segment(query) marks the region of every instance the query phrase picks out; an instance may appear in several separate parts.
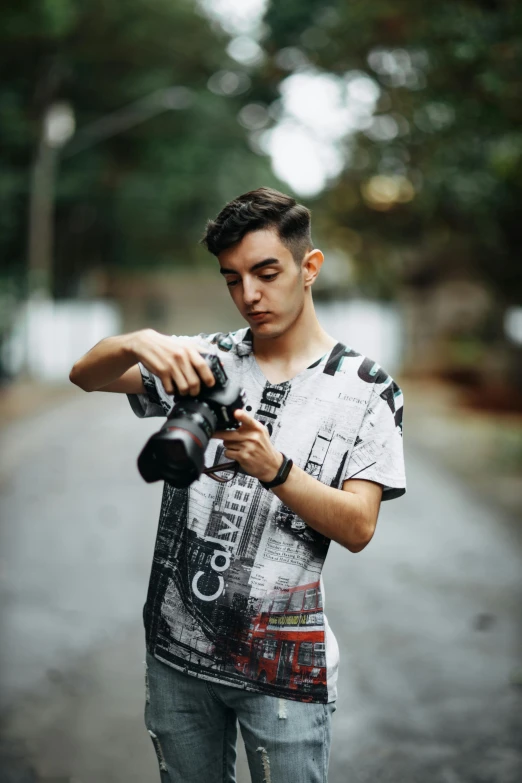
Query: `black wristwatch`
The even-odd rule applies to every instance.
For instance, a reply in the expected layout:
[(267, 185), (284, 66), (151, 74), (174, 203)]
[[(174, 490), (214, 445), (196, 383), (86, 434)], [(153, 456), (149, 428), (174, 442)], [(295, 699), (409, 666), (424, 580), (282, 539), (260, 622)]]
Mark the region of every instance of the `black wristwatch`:
[(261, 485), (267, 490), (278, 486), (285, 482), (289, 474), (293, 464), (293, 460), (285, 456), (287, 455), (282, 454), (283, 458), (283, 462), (277, 473), (275, 477), (272, 481), (268, 482), (260, 481)]

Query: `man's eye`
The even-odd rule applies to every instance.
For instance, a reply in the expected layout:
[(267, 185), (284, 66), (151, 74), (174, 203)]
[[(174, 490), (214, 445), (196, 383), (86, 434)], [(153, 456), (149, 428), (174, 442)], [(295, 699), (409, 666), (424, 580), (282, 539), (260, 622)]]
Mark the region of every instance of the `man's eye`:
[(265, 280), (271, 280), (278, 276), (276, 275), (279, 273), (272, 273), (274, 274), (266, 275), (262, 275), (261, 278)]
[(236, 285), (238, 281), (236, 280), (232, 281), (227, 281), (226, 285), (228, 286), (226, 287), (231, 287)]

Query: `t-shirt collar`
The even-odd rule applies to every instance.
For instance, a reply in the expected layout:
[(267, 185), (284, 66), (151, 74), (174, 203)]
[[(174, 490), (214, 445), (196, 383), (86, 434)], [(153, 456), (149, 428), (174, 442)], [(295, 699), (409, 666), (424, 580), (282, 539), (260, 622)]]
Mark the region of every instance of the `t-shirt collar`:
[(242, 357), (247, 356), (253, 353), (253, 336), (250, 327), (246, 327), (244, 333), (239, 341), (236, 345), (236, 349), (237, 355)]

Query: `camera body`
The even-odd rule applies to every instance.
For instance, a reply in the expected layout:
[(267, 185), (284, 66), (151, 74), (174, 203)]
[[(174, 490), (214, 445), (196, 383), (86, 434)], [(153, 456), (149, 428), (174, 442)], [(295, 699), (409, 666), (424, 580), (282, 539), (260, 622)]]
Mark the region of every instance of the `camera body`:
[(204, 454), (210, 439), (217, 430), (236, 429), (239, 425), (234, 416), (234, 411), (245, 406), (245, 392), (235, 382), (230, 381), (218, 356), (212, 353), (202, 354), (213, 374), (216, 383), (211, 388), (202, 383), (199, 394), (177, 400), (160, 430), (152, 435), (138, 457), (138, 469), (144, 480), (150, 483), (163, 479), (177, 488), (187, 487), (199, 478), (204, 468)]

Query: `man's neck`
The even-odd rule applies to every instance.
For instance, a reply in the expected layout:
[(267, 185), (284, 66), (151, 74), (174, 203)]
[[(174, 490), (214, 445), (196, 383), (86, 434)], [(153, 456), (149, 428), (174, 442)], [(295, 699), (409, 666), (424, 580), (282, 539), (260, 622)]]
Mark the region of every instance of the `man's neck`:
[(305, 301), (305, 305), (300, 315), (288, 330), (278, 337), (263, 339), (257, 338), (253, 334), (253, 352), (258, 362), (281, 367), (291, 367), (297, 364), (317, 359), (332, 348), (338, 342), (324, 330), (317, 318), (311, 297)]

